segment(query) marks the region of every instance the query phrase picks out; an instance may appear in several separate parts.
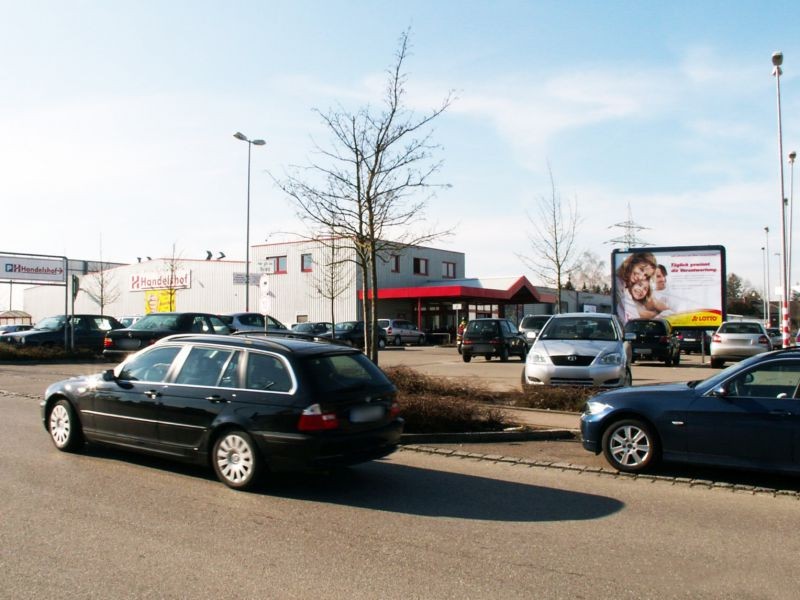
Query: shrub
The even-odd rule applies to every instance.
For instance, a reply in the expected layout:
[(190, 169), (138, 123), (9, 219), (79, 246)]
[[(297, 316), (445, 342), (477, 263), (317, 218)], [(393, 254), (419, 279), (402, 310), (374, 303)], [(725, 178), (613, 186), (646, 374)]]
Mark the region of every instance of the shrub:
[(17, 362), (49, 362), (82, 360), (95, 360), (97, 357), (93, 352), (87, 349), (77, 349), (73, 351), (65, 351), (62, 347), (46, 346), (16, 346), (4, 343), (0, 343), (0, 361)]

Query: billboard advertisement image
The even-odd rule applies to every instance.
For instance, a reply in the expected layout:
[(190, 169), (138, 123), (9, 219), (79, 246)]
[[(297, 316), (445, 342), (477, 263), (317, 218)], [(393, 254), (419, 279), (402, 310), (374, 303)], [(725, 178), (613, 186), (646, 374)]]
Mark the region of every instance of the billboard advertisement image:
[(674, 327), (716, 328), (725, 319), (725, 249), (721, 246), (686, 246), (688, 247), (648, 248), (624, 250), (614, 250), (611, 256), (614, 310), (623, 323), (635, 318), (664, 318)]

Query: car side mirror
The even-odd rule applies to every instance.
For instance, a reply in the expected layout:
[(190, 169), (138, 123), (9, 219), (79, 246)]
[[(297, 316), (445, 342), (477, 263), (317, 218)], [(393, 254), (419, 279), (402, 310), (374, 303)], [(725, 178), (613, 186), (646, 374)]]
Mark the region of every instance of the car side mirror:
[(723, 398), (727, 398), (729, 394), (727, 388), (723, 385), (722, 385), (715, 388), (711, 391), (711, 395), (717, 397)]
[(116, 376), (114, 374), (114, 370), (112, 369), (108, 369), (102, 373), (102, 377), (103, 381), (114, 381), (116, 380)]

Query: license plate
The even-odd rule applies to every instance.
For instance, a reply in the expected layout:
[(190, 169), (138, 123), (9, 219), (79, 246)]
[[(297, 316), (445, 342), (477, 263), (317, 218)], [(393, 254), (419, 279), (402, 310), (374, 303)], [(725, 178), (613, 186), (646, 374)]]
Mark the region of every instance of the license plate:
[(380, 420), (384, 415), (384, 407), (380, 405), (369, 405), (365, 406), (356, 407), (350, 410), (350, 421), (354, 423), (362, 423)]
[(638, 355), (647, 355), (651, 354), (651, 350), (649, 349), (636, 349), (635, 352)]
[(140, 340), (134, 339), (128, 339), (122, 338), (117, 341), (117, 344), (120, 349), (130, 350), (133, 349), (138, 349), (140, 346)]

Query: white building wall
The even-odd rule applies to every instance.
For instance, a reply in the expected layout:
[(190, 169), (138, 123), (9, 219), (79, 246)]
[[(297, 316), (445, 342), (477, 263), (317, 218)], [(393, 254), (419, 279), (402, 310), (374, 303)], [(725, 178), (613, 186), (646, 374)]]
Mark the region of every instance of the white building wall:
[[(251, 312), (261, 312), (259, 278), (266, 270), (267, 258), (286, 256), (286, 272), (267, 274), (271, 303), (269, 314), (288, 326), (302, 319), (312, 321), (331, 321), (331, 300), (319, 290), (325, 288), (324, 276), (331, 261), (329, 250), (320, 242), (302, 241), (254, 246), (251, 251), (251, 279), (249, 307)], [(245, 311), (244, 261), (191, 260), (177, 259), (175, 269), (188, 272), (189, 288), (176, 290), (176, 311), (200, 311), (220, 314)], [(465, 257), (463, 253), (424, 247), (412, 247), (399, 250), (400, 272), (392, 272), (392, 263), (379, 260), (377, 266), (379, 286), (383, 288), (413, 287), (443, 279), (442, 262), (455, 264), (455, 279), (464, 278)], [(149, 261), (116, 267), (105, 271), (107, 298), (117, 289), (119, 298), (112, 302), (107, 302), (103, 312), (112, 316), (140, 315), (146, 313), (147, 290), (134, 289), (131, 282), (134, 277), (166, 275), (170, 272), (170, 259), (157, 259)], [(344, 291), (334, 300), (333, 319), (337, 321), (360, 319), (362, 315), (358, 292), (361, 287), (361, 275), (356, 266), (354, 249), (350, 246), (341, 250), (340, 261), (345, 261), (335, 274)], [(24, 308), (36, 320), (64, 312), (64, 287), (35, 286), (24, 291)], [(415, 310), (416, 300), (379, 302), (379, 317), (413, 317)], [(76, 313), (100, 313), (100, 308), (84, 290), (75, 299), (74, 309)], [(86, 272), (85, 266), (77, 271), (82, 289), (96, 289), (98, 275)], [(413, 268), (414, 258), (428, 259), (428, 275), (415, 274)], [(301, 258), (303, 254), (312, 254), (312, 268), (310, 272), (303, 272)]]

